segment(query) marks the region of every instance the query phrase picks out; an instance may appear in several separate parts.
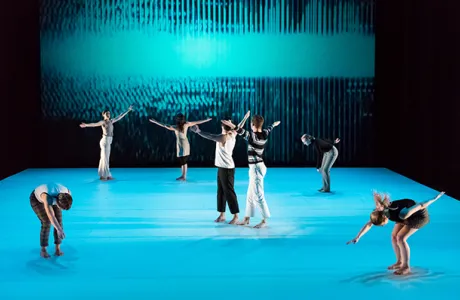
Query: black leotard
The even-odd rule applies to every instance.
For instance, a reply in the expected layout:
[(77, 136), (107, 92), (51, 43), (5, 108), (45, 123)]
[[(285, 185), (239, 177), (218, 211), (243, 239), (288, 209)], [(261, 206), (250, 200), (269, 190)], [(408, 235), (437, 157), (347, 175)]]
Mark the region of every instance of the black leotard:
[(403, 199), (397, 200), (391, 202), (388, 209), (388, 216), (389, 220), (406, 225), (411, 228), (419, 229), (429, 223), (429, 215), (427, 209), (422, 209), (418, 211), (405, 220), (400, 218), (399, 215), (402, 209), (411, 207), (417, 203), (413, 200), (409, 199)]

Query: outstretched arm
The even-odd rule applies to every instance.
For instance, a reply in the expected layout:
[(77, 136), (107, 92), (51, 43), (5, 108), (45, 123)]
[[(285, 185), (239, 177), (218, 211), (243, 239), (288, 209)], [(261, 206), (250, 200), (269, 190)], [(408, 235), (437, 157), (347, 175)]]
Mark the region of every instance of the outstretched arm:
[(115, 123), (119, 121), (123, 118), (131, 111), (132, 111), (132, 106), (130, 106), (127, 111), (116, 117), (112, 120), (112, 123)]
[(263, 131), (265, 134), (265, 136), (268, 136), (272, 130), (280, 124), (280, 121), (277, 121), (275, 122), (271, 125), (270, 125), (265, 129)]
[(242, 128), (245, 124), (245, 123), (249, 117), (250, 115), (250, 111), (248, 111), (245, 115), (241, 122), (235, 127)]
[(226, 135), (220, 134), (219, 135), (207, 133), (200, 130), (198, 126), (197, 127), (196, 125), (191, 128), (191, 131), (196, 133), (206, 139), (221, 143), (225, 143), (226, 141)]
[(150, 122), (166, 129), (171, 131), (175, 131), (175, 128), (173, 126), (160, 123), (153, 119), (149, 119)]
[(371, 228), (373, 224), (370, 221), (366, 223), (355, 238), (347, 242), (347, 245), (351, 243), (356, 244), (364, 234), (366, 234)]
[(418, 203), (416, 204), (411, 207), (402, 209), (400, 212), (399, 217), (402, 219), (406, 219), (413, 215), (415, 213), (421, 210), (422, 209), (426, 208), (430, 205), (436, 201), (446, 193), (444, 192), (442, 192), (439, 194), (433, 199), (423, 202)]
[(81, 123), (80, 126), (81, 128), (92, 127), (98, 127), (103, 125), (104, 121), (98, 121), (100, 122), (85, 124), (87, 123)]
[(213, 119), (211, 118), (207, 118), (209, 119), (197, 121), (187, 122), (186, 124), (190, 127), (201, 124), (208, 122)]

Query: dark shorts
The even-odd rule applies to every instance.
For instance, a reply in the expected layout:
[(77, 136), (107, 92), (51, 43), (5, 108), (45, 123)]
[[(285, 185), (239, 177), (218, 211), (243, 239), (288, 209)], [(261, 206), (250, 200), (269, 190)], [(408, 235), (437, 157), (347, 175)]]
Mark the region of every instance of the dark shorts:
[(181, 156), (183, 157), (178, 157), (178, 160), (180, 164), (180, 166), (186, 165), (188, 160), (188, 157), (190, 156)]
[(411, 216), (402, 223), (402, 224), (414, 229), (420, 229), (429, 223), (430, 219), (428, 212), (428, 210), (424, 209), (422, 209)]

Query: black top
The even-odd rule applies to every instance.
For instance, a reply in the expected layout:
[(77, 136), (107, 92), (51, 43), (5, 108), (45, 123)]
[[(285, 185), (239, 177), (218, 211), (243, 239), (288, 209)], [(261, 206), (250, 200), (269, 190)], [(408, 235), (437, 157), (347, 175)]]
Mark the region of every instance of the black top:
[(394, 221), (392, 222), (402, 223), (405, 221), (399, 217), (399, 215), (402, 209), (411, 207), (417, 203), (413, 200), (409, 199), (402, 199), (400, 200), (396, 200), (391, 202), (389, 206), (388, 212), (389, 216), (389, 220)]
[(317, 162), (316, 167), (318, 170), (321, 166), (324, 153), (328, 152), (335, 146), (334, 142), (328, 139), (325, 139), (316, 138), (312, 139), (312, 145), (314, 146), (318, 153), (317, 158)]

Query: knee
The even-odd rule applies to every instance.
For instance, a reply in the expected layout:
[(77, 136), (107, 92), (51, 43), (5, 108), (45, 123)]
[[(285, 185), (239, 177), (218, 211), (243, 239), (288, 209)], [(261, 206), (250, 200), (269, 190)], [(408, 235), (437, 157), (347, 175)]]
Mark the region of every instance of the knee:
[(41, 224), (42, 224), (42, 228), (50, 228), (51, 226), (51, 222), (49, 221), (42, 221)]
[(391, 237), (392, 242), (397, 242), (398, 241), (397, 238), (397, 234), (392, 234)]
[(406, 242), (407, 238), (406, 239), (405, 235), (403, 235), (397, 234), (396, 237), (396, 241), (398, 244), (402, 244)]

